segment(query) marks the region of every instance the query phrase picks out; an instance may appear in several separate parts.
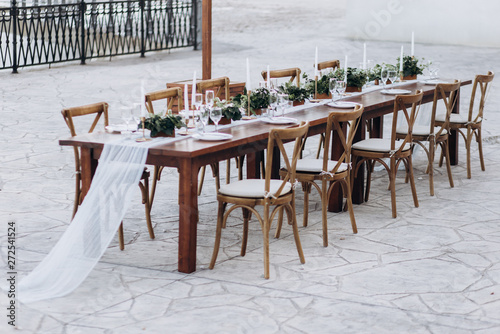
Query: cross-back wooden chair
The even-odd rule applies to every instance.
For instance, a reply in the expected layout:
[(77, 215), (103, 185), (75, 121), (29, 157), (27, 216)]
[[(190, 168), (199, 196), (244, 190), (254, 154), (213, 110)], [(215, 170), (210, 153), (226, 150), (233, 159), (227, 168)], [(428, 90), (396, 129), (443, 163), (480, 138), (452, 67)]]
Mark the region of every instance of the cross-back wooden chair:
[[(369, 196), (371, 175), (375, 161), (383, 165), (387, 172), (389, 177), (389, 187), (391, 194), (392, 217), (397, 218), (396, 201), (395, 181), (398, 168), (401, 162), (404, 164), (407, 177), (410, 181), (412, 194), (415, 207), (418, 207), (418, 200), (414, 180), (412, 160), (412, 136), (414, 123), (418, 112), (423, 95), (423, 91), (418, 91), (413, 95), (396, 95), (394, 102), (394, 106), (392, 126), (390, 139), (380, 138), (370, 138), (354, 143), (352, 146), (353, 175), (357, 175), (359, 169), (365, 161), (366, 162), (367, 176), (367, 181), (365, 199), (366, 202)], [(398, 140), (396, 131), (399, 117), (401, 117), (406, 124), (408, 130), (403, 139)], [(389, 159), (389, 165), (383, 159)]]
[[(166, 100), (166, 106), (167, 110), (171, 109), (176, 101), (178, 106), (177, 110), (183, 110), (183, 103), (182, 101), (183, 97), (182, 93), (182, 89), (178, 87), (174, 87), (161, 90), (145, 94), (145, 103), (148, 113), (155, 113), (154, 109), (153, 102), (162, 100)], [(158, 166), (154, 165), (153, 180), (150, 192), (149, 199), (149, 204), (151, 208), (154, 200), (157, 183), (160, 179), (164, 166)]]
[[(272, 70), (271, 69), (269, 73), (271, 78), (285, 78), (290, 77), (289, 81), (291, 82), (296, 81), (296, 86), (299, 87), (300, 85), (300, 78), (301, 70), (298, 68), (290, 68), (288, 69)], [(261, 74), (264, 80), (267, 80), (267, 71), (262, 71)]]
[[(227, 101), (230, 97), (230, 92), (229, 87), (230, 81), (228, 77), (219, 77), (221, 78), (203, 80), (196, 83), (197, 87), (197, 92), (204, 94), (203, 98), (205, 99), (205, 94), (207, 90), (214, 90), (214, 97), (217, 97), (221, 100), (226, 99)], [(198, 195), (200, 195), (202, 190), (206, 171), (206, 166), (203, 166), (200, 170), (200, 177), (198, 189)], [(230, 183), (230, 159), (226, 159), (226, 183)], [(242, 167), (240, 166), (242, 162), (240, 158), (236, 158), (236, 164), (238, 168), (238, 176), (241, 181), (242, 178)], [(212, 172), (215, 179), (218, 184), (219, 181), (218, 168), (215, 170), (212, 165)]]
[[(346, 198), (346, 206), (349, 211), (353, 233), (357, 233), (357, 228), (352, 205), (350, 174), (351, 164), (351, 150), (352, 142), (358, 126), (360, 117), (364, 109), (362, 105), (358, 105), (352, 110), (344, 110), (331, 112), (328, 117), (325, 139), (324, 153), (322, 159), (299, 159), (296, 168), (296, 179), (301, 183), (304, 190), (304, 209), (303, 226), (307, 226), (308, 218), (309, 194), (312, 186), (316, 188), (320, 194), (322, 211), (323, 241), (323, 246), (328, 247), (328, 235), (327, 218), (328, 200), (333, 188), (337, 184), (339, 183)], [(329, 159), (331, 138), (336, 132), (344, 150), (341, 156), (335, 161)], [(347, 131), (347, 123), (351, 121), (349, 131)], [(283, 169), (279, 173), (283, 175), (287, 171)], [(278, 230), (276, 237), (280, 236)], [(315, 182), (320, 181), (320, 186)]]
[[(412, 137), (413, 143), (418, 144), (426, 153), (428, 160), (428, 166), (426, 171), (429, 175), (430, 196), (434, 196), (434, 171), (433, 166), (436, 149), (440, 147), (446, 158), (446, 163), (447, 171), (450, 187), (454, 187), (449, 158), (449, 150), (448, 141), (450, 128), (449, 123), (450, 117), (456, 101), (457, 93), (460, 87), (460, 81), (455, 80), (454, 83), (446, 84), (438, 84), (435, 88), (430, 123), (426, 125), (414, 125)], [(445, 116), (439, 126), (436, 121), (436, 114), (438, 106), (442, 101), (445, 108)], [(406, 133), (406, 128), (400, 127), (398, 130), (398, 138), (403, 138)]]
[(318, 70), (322, 70), (327, 68), (331, 68), (335, 70), (335, 68), (340, 68), (340, 61), (338, 60), (330, 60), (328, 61), (320, 62), (317, 64), (317, 68)]
[[(104, 120), (104, 127), (109, 125), (108, 110), (108, 104), (103, 102), (87, 105), (63, 109), (61, 112), (66, 123), (73, 137), (77, 135), (74, 122), (74, 118), (82, 116), (95, 115), (94, 120), (88, 132), (92, 134), (102, 116)], [(151, 221), (150, 213), (149, 190), (149, 172), (145, 168), (139, 183), (139, 185), (142, 195), (142, 203), (144, 204), (145, 208), (146, 221), (149, 234), (152, 240), (155, 238), (154, 232)], [(75, 198), (72, 218), (75, 215), (82, 200), (81, 193), (81, 159), (79, 147), (74, 146), (75, 164), (75, 173), (76, 177), (75, 190)], [(120, 249), (123, 250), (124, 248), (123, 223), (121, 223), (118, 232)]]
[[(450, 116), (449, 125), (450, 129), (458, 131), (464, 139), (467, 153), (467, 178), (471, 178), (471, 147), (473, 138), (475, 137), (478, 147), (481, 168), (483, 172), (485, 169), (482, 147), (482, 123), (485, 103), (489, 86), (494, 77), (494, 73), (490, 71), (485, 75), (476, 75), (474, 81), (471, 96), (468, 114), (458, 114), (452, 113)], [(436, 125), (440, 126), (445, 123), (444, 115), (438, 115), (436, 118)], [(479, 87), (479, 102), (476, 104), (476, 95)], [(441, 167), (443, 159), (443, 153), (442, 151), (439, 164)]]
[[(242, 208), (244, 221), (241, 251), (241, 256), (245, 256), (250, 216), (254, 214), (259, 221), (263, 232), (264, 252), (264, 276), (267, 280), (270, 276), (269, 261), (269, 234), (272, 222), (278, 211), (281, 215), (284, 209), (287, 214), (288, 222), (292, 225), (295, 242), (301, 263), (305, 263), (297, 227), (295, 208), (295, 170), (303, 140), (307, 133), (309, 126), (309, 122), (302, 122), (299, 126), (291, 128), (279, 128), (271, 129), (269, 133), (267, 152), (265, 179), (252, 179), (240, 180), (220, 187), (217, 194), (218, 206), (216, 235), (214, 249), (209, 268), (213, 269), (216, 261), (220, 245), (222, 229), (231, 212), (238, 208)], [(279, 150), (288, 172), (279, 180), (271, 179), (273, 156), (274, 149)], [(284, 147), (284, 142), (295, 140), (294, 149), (290, 159)], [(263, 206), (263, 216), (254, 207), (259, 205)], [(228, 204), (233, 204), (227, 211), (226, 210)]]

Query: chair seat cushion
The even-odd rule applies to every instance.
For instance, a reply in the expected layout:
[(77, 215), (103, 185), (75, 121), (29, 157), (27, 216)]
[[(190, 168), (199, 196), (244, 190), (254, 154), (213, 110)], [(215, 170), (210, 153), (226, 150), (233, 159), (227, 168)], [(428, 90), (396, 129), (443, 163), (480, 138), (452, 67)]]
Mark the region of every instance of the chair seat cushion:
[[(452, 113), (450, 116), (450, 123), (467, 123), (468, 121), (468, 115), (464, 114), (460, 114)], [(436, 115), (436, 121), (443, 122), (445, 121), (445, 115), (443, 114), (439, 115)]]
[[(391, 139), (375, 138), (370, 138), (357, 142), (352, 145), (352, 149), (367, 151), (378, 152), (384, 153), (385, 152), (389, 153), (391, 150)], [(396, 141), (395, 150), (399, 149), (403, 142), (404, 141)], [(411, 147), (410, 143), (406, 143), (406, 144), (403, 150), (405, 151), (410, 149)]]
[[(296, 172), (306, 172), (319, 173), (323, 171), (323, 159), (301, 159), (297, 161)], [(338, 161), (328, 160), (328, 171), (332, 171)], [(343, 172), (348, 169), (348, 164), (343, 163), (338, 167), (337, 173)]]
[[(430, 133), (430, 126), (428, 125), (415, 125), (413, 129), (413, 135), (422, 136), (428, 136)], [(406, 134), (407, 132), (407, 127), (402, 126), (404, 127), (398, 127), (396, 131), (399, 134)], [(434, 129), (434, 133), (437, 133), (440, 129), (442, 127), (435, 127)], [(442, 134), (446, 134), (447, 132), (445, 128)]]
[[(219, 193), (224, 195), (236, 197), (251, 198), (265, 198), (265, 179), (247, 179), (234, 182), (221, 186), (219, 190)], [(271, 180), (270, 185), (270, 194), (275, 195), (282, 183), (282, 180)], [(281, 193), (281, 195), (288, 194), (292, 188), (291, 184), (288, 181)]]

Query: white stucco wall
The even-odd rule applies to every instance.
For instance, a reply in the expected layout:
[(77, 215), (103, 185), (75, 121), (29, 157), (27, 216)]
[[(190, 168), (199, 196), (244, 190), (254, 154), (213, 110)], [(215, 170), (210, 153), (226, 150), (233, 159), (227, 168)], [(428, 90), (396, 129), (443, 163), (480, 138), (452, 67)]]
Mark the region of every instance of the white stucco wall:
[(346, 5), (346, 16), (347, 36), (354, 39), (371, 40), (404, 41), (408, 42), (411, 38), (411, 32), (415, 31), (415, 43), (424, 43), (462, 45), (500, 47), (500, 0), (347, 0)]

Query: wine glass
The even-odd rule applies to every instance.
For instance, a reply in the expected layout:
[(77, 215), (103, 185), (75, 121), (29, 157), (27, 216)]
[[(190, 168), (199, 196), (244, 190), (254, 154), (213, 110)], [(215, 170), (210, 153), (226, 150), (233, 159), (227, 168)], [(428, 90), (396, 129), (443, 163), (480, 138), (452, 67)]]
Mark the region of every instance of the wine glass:
[(196, 93), (194, 97), (193, 104), (196, 110), (199, 110), (203, 102), (203, 95), (200, 93)]
[(345, 94), (346, 86), (346, 82), (344, 81), (337, 81), (336, 84), (337, 93), (339, 94), (339, 98), (340, 98)]
[(121, 132), (123, 133), (121, 134), (129, 134), (131, 133), (130, 126), (130, 121), (131, 123), (134, 119), (133, 109), (124, 106), (120, 108), (121, 118), (124, 121), (125, 125), (125, 130)]
[(218, 124), (222, 117), (222, 109), (219, 107), (215, 107), (210, 109), (210, 119), (214, 122), (215, 126), (215, 131), (218, 132)]
[(214, 97), (215, 99), (214, 91), (212, 90), (207, 90), (205, 93), (205, 99), (206, 105), (210, 108), (212, 108), (214, 104)]
[(269, 96), (269, 101), (270, 109), (269, 107), (270, 112), (269, 113), (269, 117), (275, 116), (274, 115), (274, 113), (277, 109), (277, 107), (279, 103), (279, 97), (277, 91), (273, 90), (271, 90)]
[(337, 81), (335, 78), (330, 78), (329, 83), (329, 90), (331, 94), (332, 99), (332, 103), (335, 99), (335, 96)]
[(284, 116), (286, 107), (288, 106), (288, 102), (289, 98), (288, 94), (279, 94), (279, 100), (278, 104), (280, 108), (281, 112), (281, 115)]
[(388, 73), (389, 80), (390, 80), (392, 85), (396, 84), (395, 83), (395, 81), (397, 77), (397, 71), (393, 70), (389, 70)]
[(210, 108), (207, 106), (201, 106), (199, 111), (198, 112), (199, 119), (202, 124), (202, 132), (204, 135), (205, 131), (205, 128), (208, 122), (210, 114)]
[(381, 80), (383, 84), (385, 90), (387, 82), (387, 81), (389, 77), (389, 71), (387, 67), (385, 66), (383, 66), (381, 70)]

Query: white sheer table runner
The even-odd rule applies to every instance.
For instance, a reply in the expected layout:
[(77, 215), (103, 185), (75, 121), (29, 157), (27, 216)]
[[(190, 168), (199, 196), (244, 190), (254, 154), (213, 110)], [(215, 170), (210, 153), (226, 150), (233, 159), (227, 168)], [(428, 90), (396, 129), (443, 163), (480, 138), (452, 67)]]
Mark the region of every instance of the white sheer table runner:
[(125, 214), (143, 172), (149, 147), (184, 139), (180, 138), (168, 138), (154, 139), (150, 142), (138, 143), (129, 139), (120, 139), (104, 146), (95, 175), (88, 193), (73, 220), (57, 243), (40, 264), (19, 283), (18, 288), (20, 302), (29, 303), (67, 295), (79, 286), (93, 269), (111, 242)]

